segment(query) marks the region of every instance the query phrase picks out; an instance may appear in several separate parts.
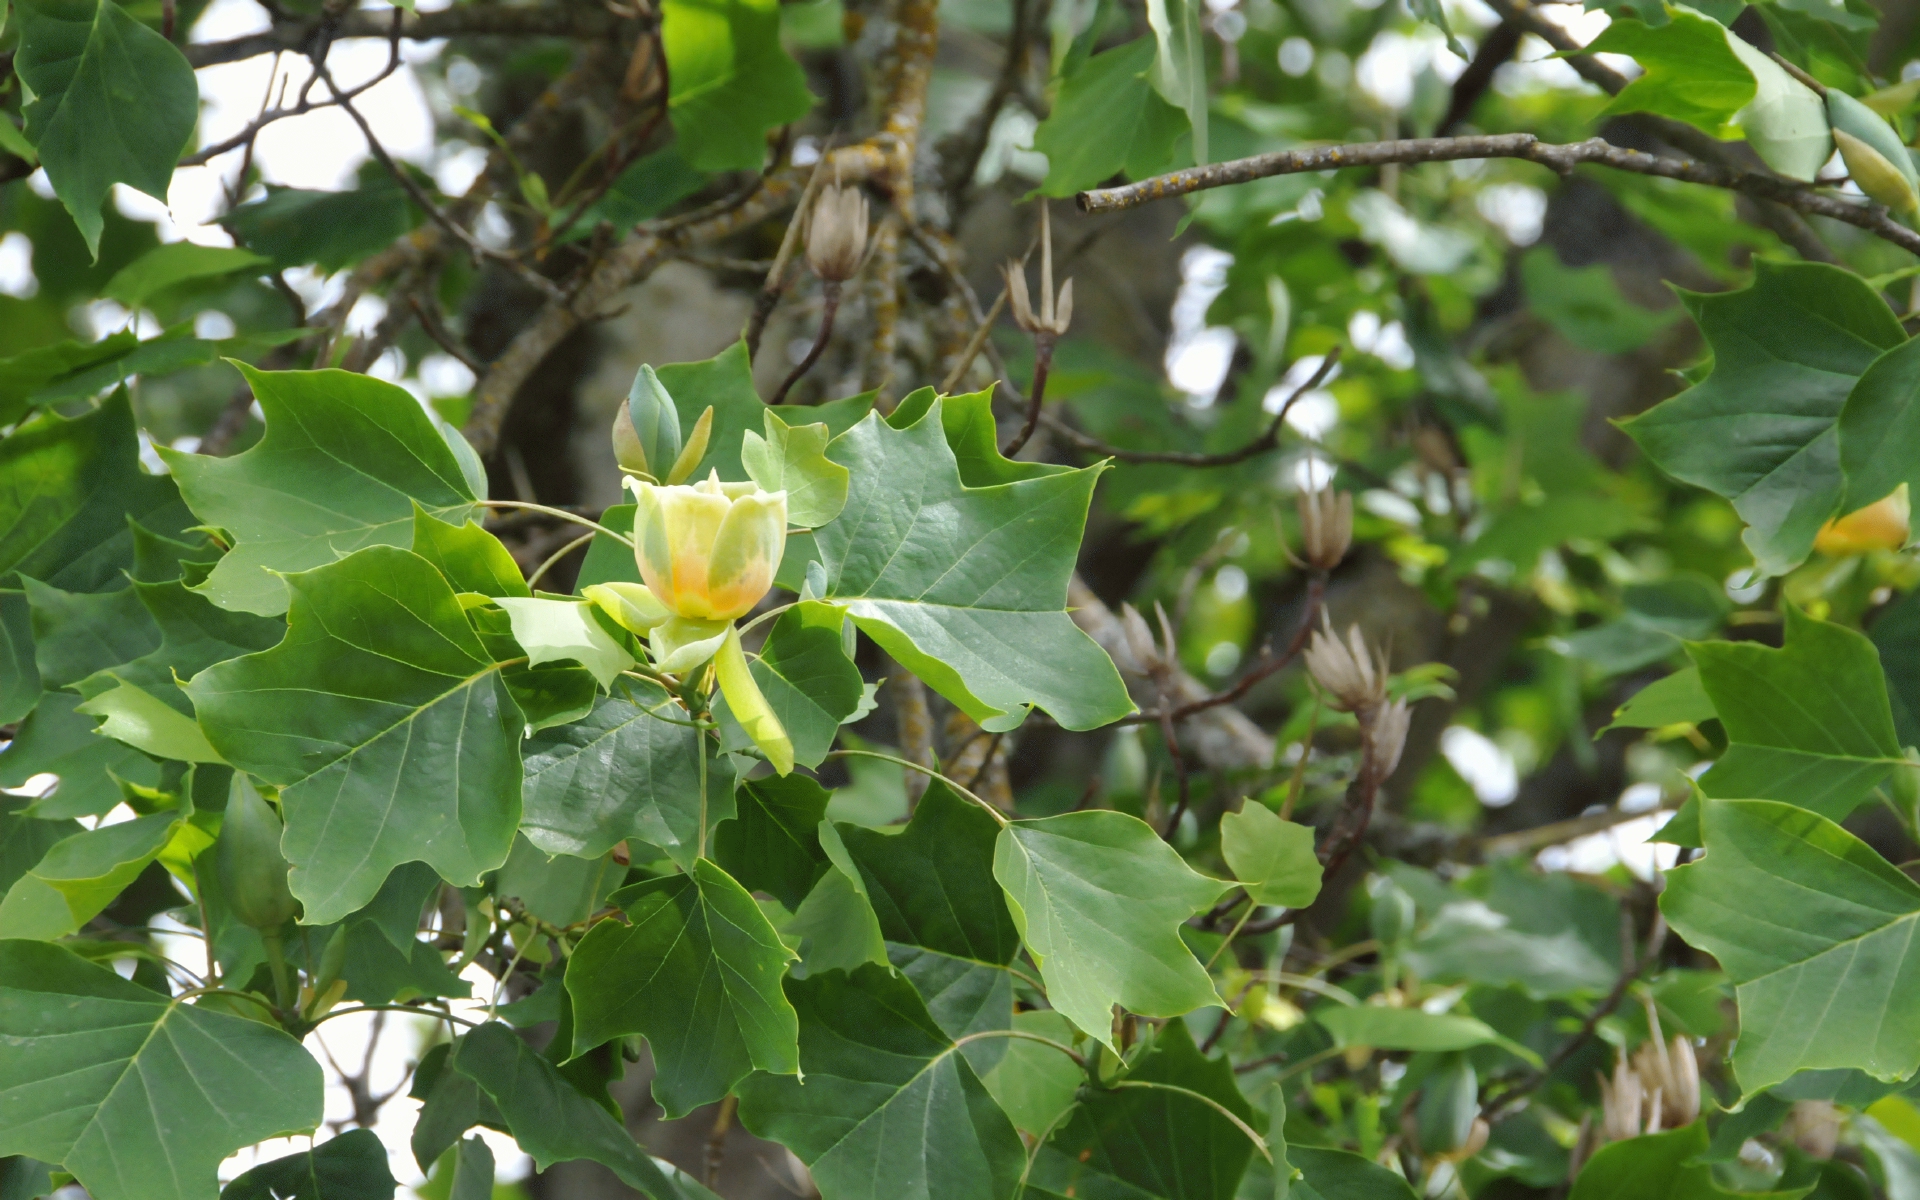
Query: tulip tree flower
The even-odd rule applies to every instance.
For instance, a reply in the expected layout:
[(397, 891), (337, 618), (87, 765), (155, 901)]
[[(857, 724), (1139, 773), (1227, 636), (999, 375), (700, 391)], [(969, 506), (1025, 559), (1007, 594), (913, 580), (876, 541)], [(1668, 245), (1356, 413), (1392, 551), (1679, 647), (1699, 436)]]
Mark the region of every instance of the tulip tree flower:
[(637, 565), (644, 584), (612, 583), (593, 585), (585, 594), (623, 628), (647, 638), (655, 665), (663, 671), (680, 675), (713, 661), (716, 679), (732, 713), (782, 776), (794, 765), (791, 740), (752, 677), (735, 623), (770, 591), (784, 551), (788, 518), (786, 491), (766, 492), (757, 483), (723, 483), (713, 471), (706, 480), (692, 485), (665, 486), (629, 477), (625, 481), (637, 497), (633, 528)]

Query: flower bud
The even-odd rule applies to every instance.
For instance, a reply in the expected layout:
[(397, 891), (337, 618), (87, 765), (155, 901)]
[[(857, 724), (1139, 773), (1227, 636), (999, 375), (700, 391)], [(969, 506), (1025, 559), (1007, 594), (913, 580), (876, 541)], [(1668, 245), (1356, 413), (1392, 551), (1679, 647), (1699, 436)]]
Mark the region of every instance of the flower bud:
[(219, 878), (230, 910), (241, 923), (260, 931), (277, 930), (296, 914), (299, 908), (288, 884), (289, 865), (280, 848), (282, 822), (245, 773), (235, 771), (217, 845)]
[(1882, 116), (1838, 88), (1829, 88), (1825, 98), (1834, 140), (1852, 179), (1867, 195), (1897, 213), (1911, 216), (1920, 210), (1920, 179), (1910, 154), (1897, 133)]
[(1410, 725), (1410, 711), (1406, 700), (1397, 700), (1376, 710), (1371, 724), (1366, 731), (1366, 742), (1368, 754), (1368, 768), (1379, 779), (1384, 780), (1392, 774), (1401, 758)]
[(649, 648), (657, 668), (667, 673), (682, 674), (708, 662), (719, 652), (728, 633), (733, 627), (729, 621), (711, 621), (674, 617), (654, 628), (649, 636)]
[(616, 414), (612, 431), (613, 449), (621, 469), (631, 474), (662, 480), (681, 454), (682, 446), (678, 409), (650, 365), (643, 365), (638, 372), (626, 402)]
[(1333, 570), (1344, 558), (1352, 540), (1352, 493), (1323, 490), (1301, 492), (1297, 498), (1305, 560), (1310, 566), (1323, 571)]
[(841, 283), (851, 279), (858, 270), (865, 253), (868, 238), (869, 212), (867, 200), (857, 187), (827, 186), (814, 202), (806, 245), (806, 255), (809, 266), (818, 277), (827, 283)]
[(1305, 653), (1306, 665), (1314, 680), (1331, 695), (1330, 706), (1339, 711), (1354, 712), (1376, 708), (1385, 701), (1387, 674), (1384, 656), (1376, 663), (1361, 635), (1357, 625), (1351, 626), (1347, 642), (1343, 643), (1334, 633), (1323, 610), (1322, 630), (1315, 632)]
[(1816, 536), (1813, 547), (1821, 553), (1833, 557), (1865, 554), (1875, 550), (1899, 550), (1910, 538), (1910, 508), (1906, 485), (1902, 484), (1893, 493), (1871, 505), (1825, 523)]
[(730, 621), (747, 613), (770, 590), (784, 551), (787, 515), (786, 492), (764, 492), (754, 483), (721, 483), (715, 471), (705, 481), (689, 486), (662, 486), (628, 478), (638, 501), (633, 525), (638, 567), (650, 593), (673, 615), (699, 621)]

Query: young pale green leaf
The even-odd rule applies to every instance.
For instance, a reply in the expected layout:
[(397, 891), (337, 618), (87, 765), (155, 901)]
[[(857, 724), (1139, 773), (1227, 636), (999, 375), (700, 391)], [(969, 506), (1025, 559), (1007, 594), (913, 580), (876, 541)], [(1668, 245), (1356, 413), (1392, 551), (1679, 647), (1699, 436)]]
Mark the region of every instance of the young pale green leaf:
[(367, 904), (395, 866), (425, 860), (450, 882), (468, 886), (505, 861), (520, 815), (522, 718), (491, 655), (486, 653), (445, 579), (430, 563), (409, 551), (376, 545), (319, 569), (285, 577), (292, 596), (287, 639), (273, 649), (216, 665), (196, 675), (187, 687), (211, 744), (232, 764), (281, 788), (292, 889), (304, 904), (308, 923), (328, 924)]
[(1687, 647), (1731, 744), (1699, 783), (1706, 795), (1729, 798), (1764, 798), (1792, 802), (1839, 821), (1870, 796), (1902, 759), (1877, 650), (1864, 635), (1832, 623), (1815, 620), (1789, 604), (1784, 647), (1778, 650), (1753, 642), (1694, 642)]
[(454, 453), (424, 408), (401, 387), (363, 375), (338, 370), (265, 372), (238, 363), (265, 415), (268, 430), (257, 446), (229, 459), (161, 450), (195, 515), (233, 535), (234, 548), (221, 559), (201, 589), (219, 606), (269, 615), (285, 612), (290, 599), (285, 574), (323, 566), (366, 546), (408, 546), (415, 540), (415, 503), (436, 517), (460, 523), (473, 511), (476, 497)]
[(1743, 538), (1763, 571), (1779, 575), (1804, 560), (1821, 525), (1835, 512), (1844, 494), (1837, 420), (1858, 379), (1881, 353), (1906, 341), (1906, 334), (1880, 294), (1854, 273), (1818, 263), (1779, 264), (1757, 260), (1753, 285), (1740, 291), (1712, 295), (1681, 293), (1714, 353), (1711, 374), (1686, 391), (1622, 425), (1654, 462), (1670, 475), (1728, 498), (1750, 527)]
[[(1001, 1061), (983, 1079), (986, 1088), (1018, 1129), (1037, 1137), (1048, 1132), (1075, 1102), (1080, 1087), (1087, 1081), (1086, 1074), (1074, 1061), (1053, 1047), (1025, 1038), (986, 1039), (1006, 1043)], [(1071, 1047), (1075, 1040), (1075, 1031), (1070, 1021), (1053, 1010), (1032, 1010), (1013, 1015), (1012, 1028)]]
[(74, 834), (50, 847), (43, 858), (10, 886), (0, 904), (0, 937), (51, 940), (74, 933), (105, 908), (162, 852), (180, 824), (180, 814), (169, 811)]
[(900, 662), (990, 730), (1017, 726), (1028, 706), (1039, 706), (1070, 729), (1096, 728), (1133, 710), (1113, 663), (1065, 612), (1067, 587), (1098, 468), (1063, 472), (981, 487), (965, 486), (943, 428), (940, 401), (935, 401), (925, 416), (901, 430), (872, 415), (832, 443), (828, 454), (854, 473), (847, 509), (815, 536), (828, 577), (827, 596)]
[(124, 800), (123, 783), (152, 788), (160, 783), (160, 767), (142, 753), (118, 741), (97, 735), (97, 720), (75, 710), (83, 699), (69, 692), (48, 692), (17, 730), (14, 738), (0, 754), (0, 787), (20, 787), (43, 772), (59, 777), (54, 791), (32, 805), (35, 817), (63, 818), (104, 815)]
[(117, 301), (130, 310), (138, 310), (151, 297), (167, 288), (186, 282), (216, 278), (241, 271), (269, 266), (269, 260), (248, 250), (203, 245), (184, 241), (159, 245), (115, 273), (101, 289), (101, 295)]
[(760, 170), (767, 155), (766, 134), (805, 115), (814, 103), (803, 72), (780, 44), (780, 10), (775, 0), (667, 0), (662, 9), (661, 37), (671, 83), (668, 105), (675, 131), (690, 165), (701, 171)]
[(1283, 819), (1262, 804), (1250, 799), (1239, 812), (1225, 814), (1221, 820), (1221, 850), (1236, 878), (1245, 885), (1253, 904), (1302, 908), (1310, 905), (1320, 892), (1322, 869), (1314, 848), (1314, 830)]
[(1177, 136), (1188, 127), (1183, 109), (1162, 98), (1149, 78), (1157, 52), (1155, 40), (1145, 36), (1092, 57), (1061, 80), (1059, 93), (1048, 117), (1034, 133), (1034, 149), (1048, 156), (1048, 173), (1041, 189), (1046, 196), (1064, 197), (1098, 185), (1122, 172), (1138, 179), (1168, 165)]
[(504, 596), (494, 601), (508, 613), (514, 638), (527, 653), (529, 665), (536, 666), (549, 662), (570, 661), (583, 665), (603, 688), (610, 688), (618, 677), (637, 663), (631, 654), (595, 619), (591, 603), (541, 598)]
[(1789, 178), (1811, 183), (1835, 151), (1826, 109), (1821, 97), (1760, 50), (1730, 30), (1724, 33), (1727, 44), (1754, 78), (1755, 98), (1736, 116), (1751, 147), (1770, 168)]
[(1756, 97), (1755, 77), (1735, 51), (1724, 25), (1694, 11), (1672, 10), (1666, 22), (1654, 27), (1635, 19), (1615, 19), (1589, 46), (1588, 50), (1632, 56), (1644, 70), (1606, 106), (1605, 113), (1650, 112), (1688, 122), (1717, 136), (1732, 117)]
[(629, 917), (627, 923), (601, 921), (578, 946), (568, 964), (567, 987), (573, 1003), (573, 1054), (580, 1055), (614, 1037), (638, 1032), (648, 1039), (656, 1066), (652, 1093), (670, 1119), (723, 1097), (752, 1070), (791, 1075), (798, 1070), (797, 1019), (779, 984), (789, 961), (795, 959), (746, 890), (716, 865), (701, 858), (690, 873), (636, 885), (613, 896)]
[(718, 825), (713, 834), (713, 859), (748, 890), (768, 892), (790, 911), (796, 911), (828, 866), (827, 854), (821, 847), (817, 831), (831, 796), (818, 782), (801, 774), (744, 781), (736, 793), (736, 819)]
[(74, 710), (102, 720), (97, 732), (157, 758), (196, 763), (223, 763), (194, 719), (179, 712), (160, 697), (120, 678), (110, 671), (94, 677), (94, 682), (110, 685), (94, 692)]
[(139, 463), (140, 444), (129, 397), (120, 389), (92, 411), (70, 419), (48, 411), (23, 422), (0, 442), (0, 582), (18, 573), (59, 588), (84, 592), (118, 589), (123, 571), (135, 565), (131, 521), (161, 535), (178, 534), (193, 519), (181, 503), (173, 478), (147, 475)]
[(1709, 1163), (1698, 1161), (1708, 1150), (1709, 1139), (1705, 1121), (1699, 1121), (1680, 1129), (1628, 1139), (1602, 1146), (1581, 1169), (1569, 1200), (1716, 1200), (1746, 1195), (1757, 1200), (1795, 1200), (1809, 1190), (1804, 1188), (1757, 1194), (1727, 1190), (1716, 1181)]
[(175, 163), (195, 131), (200, 97), (193, 70), (179, 49), (110, 0), (20, 0), (13, 6), (20, 30), (15, 70), (33, 98), (23, 109), (27, 138), (34, 144), (52, 187), (72, 215), (90, 251), (97, 256), (104, 223), (101, 208), (113, 184), (122, 182), (165, 202)]
[[(1119, 1195), (1177, 1200), (1233, 1200), (1254, 1151), (1252, 1140), (1220, 1108), (1251, 1124), (1254, 1113), (1236, 1085), (1231, 1065), (1224, 1059), (1207, 1059), (1196, 1049), (1184, 1022), (1174, 1021), (1162, 1027), (1150, 1049), (1130, 1065), (1121, 1078), (1127, 1083), (1161, 1085), (1156, 1087), (1089, 1088), (1071, 1117), (1036, 1156), (1030, 1179), (1062, 1195)], [(1215, 1101), (1215, 1107), (1189, 1093)]]
[(0, 1155), (23, 1154), (69, 1171), (95, 1200), (201, 1200), (216, 1193), (218, 1165), (232, 1152), (270, 1137), (313, 1130), (323, 1115), (323, 1077), (319, 1064), (299, 1043), (269, 1024), (171, 1000), (55, 945), (5, 940), (0, 943), (0, 1039), (9, 1049), (0, 1059)]
[(833, 520), (846, 505), (850, 476), (847, 468), (827, 459), (825, 450), (833, 434), (824, 422), (789, 427), (770, 407), (764, 412), (765, 438), (748, 429), (740, 451), (743, 466), (751, 479), (765, 491), (786, 491), (789, 524), (802, 528), (815, 528)]
[(1191, 128), (1194, 163), (1201, 165), (1208, 163), (1208, 86), (1198, 6), (1190, 0), (1147, 0), (1147, 19), (1158, 48), (1149, 75), (1154, 87), (1169, 104), (1185, 113)]
[(1143, 821), (1126, 814), (1109, 810), (1077, 812), (1039, 820), (1015, 822), (999, 832), (992, 872), (1005, 892), (1014, 921), (1041, 968), (1051, 1004), (1084, 1032), (1112, 1048), (1114, 1004), (1146, 1016), (1174, 1017), (1219, 1002), (1209, 976), (1179, 936), (1178, 927), (1195, 912), (1213, 903), (1229, 885), (1198, 874)]
[(1430, 1013), (1418, 1008), (1392, 1008), (1374, 1005), (1353, 1006), (1324, 1003), (1312, 1015), (1343, 1046), (1361, 1046), (1385, 1050), (1447, 1052), (1494, 1044), (1508, 1045), (1532, 1059), (1532, 1054), (1510, 1044), (1485, 1022), (1473, 1017), (1450, 1013)]
[(1616, 728), (1659, 728), (1680, 723), (1698, 724), (1715, 718), (1717, 714), (1702, 682), (1698, 668), (1690, 666), (1646, 685), (1615, 711), (1613, 720), (1601, 733)]
[[(830, 864), (783, 929), (789, 940), (798, 941), (804, 969), (809, 976), (832, 970), (852, 971), (868, 963), (885, 966), (890, 964), (888, 949), (862, 882), (838, 866)], [(822, 828), (830, 830), (832, 825), (822, 822)]]
[(441, 521), (415, 502), (412, 550), (436, 566), (456, 593), (473, 593), (493, 598), (530, 596), (531, 592), (511, 555), (500, 541), (471, 520), (462, 525)]
[[(758, 656), (747, 667), (772, 713), (791, 742), (793, 760), (808, 767), (817, 767), (831, 748), (842, 724), (857, 710), (864, 692), (859, 670), (847, 656), (841, 632), (846, 618), (836, 605), (807, 600), (796, 605), (777, 618)], [(723, 744), (729, 750), (745, 749), (754, 744), (728, 706), (715, 706), (721, 724)]]
[(801, 1077), (754, 1074), (740, 1087), (740, 1118), (747, 1128), (792, 1150), (809, 1167), (823, 1200), (1012, 1200), (1025, 1156), (1016, 1132), (951, 1039), (934, 1022), (908, 982), (880, 966), (865, 965), (850, 975), (835, 970), (786, 981), (786, 992), (798, 1014)]
[(709, 758), (703, 804), (700, 767), (701, 740), (684, 711), (665, 690), (647, 680), (623, 679), (581, 721), (537, 732), (526, 744), (523, 830), (530, 841), (546, 853), (598, 858), (626, 838), (655, 844), (684, 869), (690, 869), (697, 853), (703, 813), (709, 830), (734, 815), (732, 771), (724, 757)]
[(1000, 967), (1011, 962), (1019, 949), (1019, 933), (993, 873), (998, 823), (976, 804), (963, 799), (941, 780), (932, 780), (903, 832), (886, 833), (847, 823), (835, 826), (844, 846), (857, 868), (886, 940)]
[(488, 1023), (458, 1039), (443, 1068), (473, 1081), (507, 1130), (541, 1171), (555, 1162), (588, 1159), (606, 1166), (623, 1182), (655, 1200), (713, 1200), (711, 1192), (681, 1177), (671, 1176), (639, 1146), (613, 1116), (578, 1091), (558, 1071), (504, 1024)]
[(1791, 805), (1757, 800), (1708, 800), (1701, 805), (1705, 857), (1672, 873), (1660, 904), (1670, 924), (1691, 944), (1714, 955), (1736, 986), (1742, 1032), (1731, 1059), (1738, 1082), (1748, 1095), (1782, 1082), (1801, 1069), (1854, 1067), (1880, 1079), (1904, 1079), (1920, 1068), (1920, 1018), (1898, 1000), (1920, 984), (1920, 959), (1911, 948), (1920, 913), (1920, 887), (1858, 839), (1821, 815)]
[(314, 1148), (265, 1162), (238, 1176), (221, 1191), (219, 1200), (390, 1200), (397, 1186), (391, 1173), (386, 1150), (378, 1135), (367, 1129), (352, 1129)]

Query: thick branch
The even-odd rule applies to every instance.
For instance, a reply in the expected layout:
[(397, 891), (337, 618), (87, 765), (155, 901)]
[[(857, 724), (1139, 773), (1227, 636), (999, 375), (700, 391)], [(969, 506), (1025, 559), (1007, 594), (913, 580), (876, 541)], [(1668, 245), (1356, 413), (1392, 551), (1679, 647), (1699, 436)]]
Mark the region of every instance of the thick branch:
[[(543, 4), (512, 8), (501, 4), (459, 5), (436, 12), (405, 15), (400, 36), (414, 41), (464, 36), (501, 36), (515, 38), (562, 37), (594, 42), (613, 37), (621, 20), (598, 4)], [(244, 60), (264, 54), (303, 51), (326, 26), (327, 18), (308, 22), (277, 24), (273, 29), (225, 41), (191, 44), (180, 48), (194, 68)], [(389, 18), (384, 10), (354, 10), (336, 19), (329, 41), (345, 38), (386, 38), (390, 31)]]
[(1664, 157), (1619, 147), (1597, 137), (1570, 144), (1544, 143), (1530, 133), (1470, 137), (1406, 139), (1276, 152), (1171, 173), (1124, 186), (1081, 192), (1076, 199), (1084, 212), (1095, 213), (1122, 211), (1160, 199), (1273, 176), (1354, 167), (1499, 158), (1513, 158), (1537, 163), (1564, 175), (1583, 163), (1740, 192), (1805, 213), (1849, 223), (1914, 254), (1920, 254), (1920, 235), (1892, 220), (1881, 206), (1854, 204), (1769, 174), (1690, 159)]

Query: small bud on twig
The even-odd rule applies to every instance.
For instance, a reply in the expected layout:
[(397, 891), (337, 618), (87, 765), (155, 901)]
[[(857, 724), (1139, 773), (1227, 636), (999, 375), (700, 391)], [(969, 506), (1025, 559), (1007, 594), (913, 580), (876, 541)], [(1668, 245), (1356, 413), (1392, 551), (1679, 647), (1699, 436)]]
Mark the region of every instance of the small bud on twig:
[(1048, 208), (1044, 200), (1041, 205), (1041, 307), (1038, 315), (1033, 311), (1022, 262), (1011, 260), (1001, 268), (1007, 284), (1009, 303), (1016, 324), (1030, 335), (1047, 335), (1056, 338), (1066, 332), (1072, 317), (1072, 279), (1068, 279), (1058, 292), (1057, 304), (1054, 291)]
[(1322, 571), (1331, 571), (1343, 560), (1350, 545), (1352, 533), (1352, 493), (1322, 489), (1301, 492), (1297, 499), (1305, 560), (1308, 565)]
[(834, 186), (824, 188), (814, 204), (806, 244), (806, 255), (809, 266), (820, 279), (832, 284), (844, 283), (856, 274), (865, 255), (868, 238), (869, 212), (867, 199), (857, 188)]
[(1330, 706), (1339, 711), (1359, 713), (1377, 709), (1386, 699), (1387, 665), (1383, 656), (1376, 662), (1356, 625), (1350, 627), (1347, 642), (1343, 643), (1333, 631), (1323, 611), (1321, 630), (1315, 632), (1305, 653), (1306, 665), (1314, 680), (1331, 695)]

